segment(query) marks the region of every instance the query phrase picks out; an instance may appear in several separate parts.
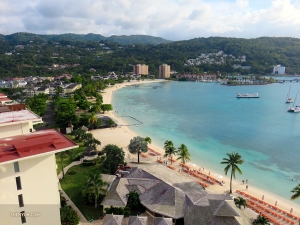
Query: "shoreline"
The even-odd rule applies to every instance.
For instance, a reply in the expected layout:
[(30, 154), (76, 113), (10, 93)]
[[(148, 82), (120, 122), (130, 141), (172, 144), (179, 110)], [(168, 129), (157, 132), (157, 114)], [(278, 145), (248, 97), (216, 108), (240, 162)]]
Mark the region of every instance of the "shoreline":
[[(134, 136), (138, 136), (138, 134), (129, 129), (130, 126), (119, 126), (118, 128), (94, 130), (90, 132), (102, 142), (101, 148), (108, 144), (115, 144), (118, 146), (123, 148), (125, 152), (125, 157), (131, 162), (137, 162), (137, 155), (130, 154), (127, 148), (129, 142)], [(232, 195), (237, 196), (241, 196), (236, 193), (236, 190), (244, 191), (253, 196), (261, 200), (263, 195), (265, 201), (273, 205), (277, 202), (278, 207), (289, 212), (293, 207), (293, 214), (299, 216), (300, 216), (300, 206), (294, 202), (288, 200), (270, 192), (256, 187), (249, 184), (249, 188), (250, 189), (246, 190), (246, 183), (242, 185), (241, 179), (238, 178), (243, 175), (237, 174), (237, 179), (232, 181), (232, 187), (233, 191)], [(113, 92), (121, 88), (131, 85), (142, 84), (156, 82), (171, 82), (164, 80), (147, 80), (145, 81), (141, 81), (119, 84), (105, 89), (105, 93), (102, 93), (103, 99), (103, 104), (112, 104)], [(205, 171), (202, 171), (207, 175), (209, 170), (211, 175), (219, 174), (223, 176), (222, 180), (225, 181), (225, 185), (223, 186), (217, 184), (209, 186), (207, 190), (215, 193), (222, 194), (229, 190), (229, 175), (225, 176), (224, 171), (219, 171), (217, 172), (205, 167)], [(161, 156), (151, 156), (149, 154), (147, 158), (140, 157), (140, 161), (147, 163), (155, 163), (158, 165), (162, 165), (156, 162), (159, 157), (163, 160), (167, 160)], [(105, 113), (113, 119), (117, 120), (119, 124), (126, 124), (122, 119), (122, 118), (115, 115), (113, 111)], [(164, 149), (155, 143), (150, 143), (149, 147), (163, 154), (164, 153)], [(171, 164), (178, 170), (180, 167), (178, 162)], [(189, 176), (192, 180), (194, 178), (183, 172), (181, 173), (185, 176)], [(200, 162), (204, 161), (203, 159), (199, 159)], [(199, 170), (199, 167), (196, 167), (195, 170)], [(168, 165), (170, 165), (170, 161), (168, 161)], [(166, 172), (168, 172), (168, 168), (166, 168)], [(193, 160), (192, 156), (191, 158), (192, 162)]]

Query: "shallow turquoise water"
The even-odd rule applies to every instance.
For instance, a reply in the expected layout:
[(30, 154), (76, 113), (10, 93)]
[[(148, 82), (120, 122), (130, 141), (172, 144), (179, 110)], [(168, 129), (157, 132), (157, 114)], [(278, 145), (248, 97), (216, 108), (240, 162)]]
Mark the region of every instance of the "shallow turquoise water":
[[(154, 142), (161, 146), (167, 140), (172, 140), (177, 148), (182, 142), (187, 146), (192, 156), (192, 161), (200, 166), (208, 167), (223, 174), (224, 166), (219, 164), (228, 152), (238, 151), (246, 162), (241, 167), (244, 175), (237, 175), (237, 180), (249, 179), (249, 186), (253, 185), (289, 199), (291, 190), (299, 183), (295, 180), (300, 180), (299, 166), (300, 152), (300, 113), (288, 113), (287, 110), (292, 104), (285, 103), (288, 90), (291, 84), (291, 98), (295, 96), (297, 91), (300, 87), (300, 83), (290, 83), (255, 86), (224, 86), (217, 83), (177, 82), (164, 82), (160, 83), (140, 85), (121, 89), (114, 93), (113, 104), (114, 110), (118, 112), (117, 116), (131, 116), (143, 122), (139, 127), (132, 126), (131, 129), (143, 136), (150, 136)], [(236, 92), (247, 93), (259, 93), (260, 99), (236, 99)], [(156, 89), (152, 89), (156, 85), (160, 86)], [(300, 105), (300, 96), (297, 101)]]

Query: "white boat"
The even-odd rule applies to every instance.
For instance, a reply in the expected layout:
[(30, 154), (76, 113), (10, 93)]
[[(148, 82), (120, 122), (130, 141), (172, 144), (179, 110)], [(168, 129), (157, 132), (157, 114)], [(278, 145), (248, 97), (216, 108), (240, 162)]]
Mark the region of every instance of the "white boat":
[(290, 86), (287, 96), (286, 100), (287, 98), (286, 103), (293, 103), (293, 99), (289, 97), (290, 93), (291, 86)]
[(251, 94), (245, 93), (246, 94), (237, 93), (237, 98), (259, 98), (259, 97), (258, 93)]
[(297, 113), (300, 112), (300, 106), (294, 106), (294, 105), (296, 101), (299, 90), (297, 92), (293, 106), (294, 107), (289, 108), (288, 111), (289, 112)]

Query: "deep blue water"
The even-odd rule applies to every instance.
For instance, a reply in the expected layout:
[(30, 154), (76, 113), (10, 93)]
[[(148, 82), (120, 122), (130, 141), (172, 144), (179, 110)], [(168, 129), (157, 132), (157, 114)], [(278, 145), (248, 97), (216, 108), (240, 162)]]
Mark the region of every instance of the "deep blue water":
[[(192, 161), (201, 166), (208, 167), (223, 174), (224, 166), (219, 164), (228, 152), (238, 151), (246, 162), (240, 166), (244, 175), (237, 175), (237, 180), (249, 179), (249, 183), (278, 195), (290, 199), (290, 191), (299, 183), (295, 180), (300, 180), (300, 113), (288, 113), (287, 108), (293, 105), (284, 103), (291, 84), (291, 97), (295, 98), (297, 91), (300, 87), (300, 83), (290, 83), (266, 85), (244, 86), (225, 86), (217, 83), (179, 82), (162, 82), (122, 88), (114, 93), (113, 104), (114, 110), (118, 111), (118, 116), (132, 116), (144, 123), (138, 127), (130, 127), (141, 136), (150, 136), (152, 140), (160, 146), (167, 140), (172, 140), (177, 148), (182, 142), (187, 146), (192, 156)], [(236, 99), (236, 92), (245, 93), (259, 93), (260, 99)], [(296, 103), (300, 104), (300, 94)], [(156, 89), (152, 89), (156, 85), (160, 86)], [(287, 178), (293, 178), (293, 181)]]

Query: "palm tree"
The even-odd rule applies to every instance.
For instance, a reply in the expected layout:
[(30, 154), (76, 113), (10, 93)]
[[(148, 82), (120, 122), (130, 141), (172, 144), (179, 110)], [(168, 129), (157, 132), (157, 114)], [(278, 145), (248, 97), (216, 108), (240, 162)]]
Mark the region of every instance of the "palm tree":
[(146, 136), (144, 140), (149, 144), (153, 143), (152, 142), (151, 138), (147, 136)]
[(255, 225), (270, 225), (270, 223), (269, 219), (264, 216), (260, 215), (259, 214), (255, 220), (254, 220), (252, 224)]
[(102, 175), (100, 173), (96, 173), (94, 174), (90, 174), (87, 178), (86, 185), (84, 188), (84, 193), (86, 194), (90, 194), (90, 193), (94, 195), (95, 201), (95, 208), (97, 208), (98, 204), (98, 198), (101, 192), (105, 192), (106, 190), (104, 187), (108, 185), (108, 183), (103, 181), (102, 179)]
[(176, 155), (180, 156), (176, 159), (179, 160), (181, 159), (182, 160), (182, 164), (185, 164), (186, 160), (186, 159), (190, 160), (190, 154), (187, 148), (184, 144), (180, 144), (182, 145), (177, 149), (176, 154)]
[(94, 124), (97, 123), (98, 119), (95, 114), (96, 113), (92, 113), (88, 119), (89, 124), (92, 129), (94, 128)]
[(63, 94), (63, 88), (61, 86), (57, 86), (55, 89), (56, 93), (56, 96), (59, 96), (62, 92)]
[(166, 140), (164, 144), (164, 146), (165, 152), (164, 157), (170, 157), (171, 159), (171, 165), (172, 163), (172, 158), (174, 154), (175, 156), (176, 152), (176, 148), (174, 146), (172, 141), (168, 140)]
[(61, 162), (62, 168), (62, 177), (63, 179), (65, 175), (64, 170), (64, 164), (65, 156), (67, 156), (67, 157), (72, 159), (74, 155), (72, 151), (73, 150), (67, 150), (69, 151), (64, 151), (56, 154), (60, 155), (59, 156)]
[(239, 165), (244, 163), (245, 162), (241, 159), (241, 155), (239, 153), (233, 152), (230, 154), (231, 153), (227, 153), (228, 158), (223, 158), (224, 161), (220, 163), (228, 165), (224, 168), (225, 174), (226, 176), (228, 172), (231, 167), (230, 185), (230, 195), (232, 192), (232, 178), (236, 178), (235, 176), (235, 172), (238, 171), (240, 175), (242, 172), (238, 166)]
[(300, 197), (300, 184), (299, 184), (290, 192), (295, 193), (291, 196), (291, 200), (294, 200)]
[(245, 199), (241, 197), (238, 197), (234, 199), (235, 204), (240, 210), (243, 205), (244, 209), (247, 207), (247, 203), (246, 199)]

